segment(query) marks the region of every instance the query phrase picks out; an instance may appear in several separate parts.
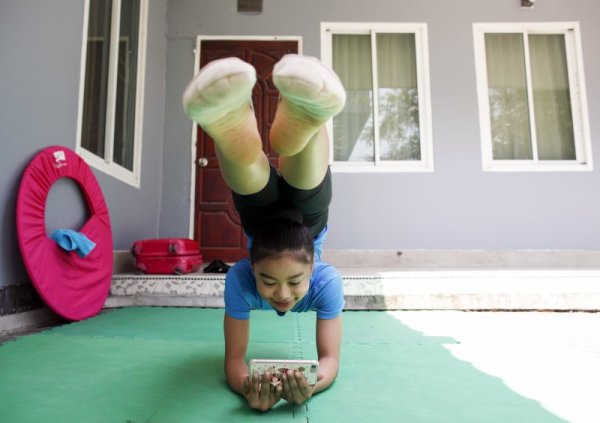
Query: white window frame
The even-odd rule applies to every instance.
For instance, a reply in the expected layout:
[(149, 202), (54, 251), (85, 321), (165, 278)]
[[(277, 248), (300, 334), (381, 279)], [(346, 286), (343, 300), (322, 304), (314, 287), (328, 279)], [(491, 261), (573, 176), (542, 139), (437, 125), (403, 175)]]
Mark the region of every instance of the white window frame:
[[(593, 171), (592, 153), (584, 73), (580, 31), (578, 22), (541, 22), (531, 23), (523, 22), (521, 23), (473, 23), (474, 42), (481, 141), (482, 145), (482, 163), (484, 171), (530, 172)], [(524, 35), (527, 85), (531, 88), (531, 75), (529, 61), (527, 35), (532, 34), (564, 34), (565, 42), (575, 144), (576, 160), (541, 160), (537, 158), (534, 117), (530, 113), (532, 146), (534, 150), (534, 158), (530, 160), (498, 160), (493, 158), (491, 126), (489, 106), (485, 38), (485, 33), (519, 33)], [(528, 88), (529, 103), (531, 108), (531, 90)]]
[[(82, 45), (77, 132), (76, 152), (91, 166), (117, 179), (137, 188), (140, 188), (140, 173), (141, 167), (144, 91), (144, 79), (146, 63), (146, 50), (148, 7), (148, 0), (140, 0), (140, 8), (138, 42), (138, 57), (136, 81), (134, 142), (133, 165), (132, 171), (114, 162), (113, 157), (115, 118), (115, 109), (117, 85), (116, 77), (118, 72), (118, 43), (122, 41), (119, 36), (119, 25), (111, 24), (111, 33), (108, 86), (104, 157), (101, 157), (89, 151), (82, 146), (81, 134), (83, 122), (83, 111), (85, 88), (86, 60), (88, 39), (88, 31), (90, 0), (85, 0), (84, 7), (83, 39)], [(120, 21), (121, 0), (113, 0), (111, 19), (113, 23)]]
[[(430, 172), (434, 171), (433, 160), (433, 148), (429, 61), (427, 23), (361, 23), (337, 22), (321, 22), (321, 59), (327, 65), (332, 66), (332, 34), (362, 34), (371, 35), (371, 40), (373, 59), (372, 63), (374, 84), (374, 92), (377, 92), (377, 66), (376, 33), (407, 33), (414, 34), (415, 38), (416, 63), (419, 112), (420, 146), (421, 160), (411, 160), (383, 161), (379, 159), (379, 130), (378, 125), (374, 125), (375, 150), (375, 162), (345, 162), (333, 160), (333, 124), (331, 119), (327, 125), (330, 141), (330, 158), (332, 171), (345, 172)], [(378, 98), (374, 94), (374, 118), (377, 122)]]

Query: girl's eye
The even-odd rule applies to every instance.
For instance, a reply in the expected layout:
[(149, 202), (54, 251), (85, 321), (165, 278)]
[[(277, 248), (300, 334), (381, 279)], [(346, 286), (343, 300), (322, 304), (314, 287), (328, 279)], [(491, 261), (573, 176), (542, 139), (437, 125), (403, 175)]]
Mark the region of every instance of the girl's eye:
[(291, 281), (287, 283), (292, 286), (296, 286), (300, 284), (301, 282), (301, 280), (297, 281)]
[(264, 285), (269, 287), (277, 285), (276, 284), (276, 283), (268, 281), (264, 281), (263, 279), (263, 283)]

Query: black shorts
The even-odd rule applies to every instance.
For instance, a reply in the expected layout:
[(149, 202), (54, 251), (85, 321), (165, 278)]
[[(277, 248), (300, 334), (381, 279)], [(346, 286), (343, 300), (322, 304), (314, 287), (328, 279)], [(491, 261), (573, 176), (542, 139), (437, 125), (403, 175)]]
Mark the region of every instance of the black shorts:
[(327, 225), (329, 207), (332, 196), (331, 172), (328, 167), (324, 180), (315, 188), (308, 190), (297, 189), (288, 184), (272, 165), (268, 184), (258, 193), (247, 195), (242, 195), (232, 192), (233, 199), (244, 229), (247, 234), (252, 236), (256, 234), (265, 216), (277, 209), (294, 208), (302, 213), (304, 223), (309, 229), (312, 236), (317, 236)]

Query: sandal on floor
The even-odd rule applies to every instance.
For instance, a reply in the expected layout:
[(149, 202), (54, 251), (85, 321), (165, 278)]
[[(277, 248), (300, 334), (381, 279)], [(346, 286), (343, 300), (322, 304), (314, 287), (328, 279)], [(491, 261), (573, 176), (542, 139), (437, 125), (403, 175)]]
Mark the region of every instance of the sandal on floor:
[(222, 261), (217, 259), (218, 260), (214, 260), (204, 269), (204, 273), (227, 273), (231, 266), (228, 265)]

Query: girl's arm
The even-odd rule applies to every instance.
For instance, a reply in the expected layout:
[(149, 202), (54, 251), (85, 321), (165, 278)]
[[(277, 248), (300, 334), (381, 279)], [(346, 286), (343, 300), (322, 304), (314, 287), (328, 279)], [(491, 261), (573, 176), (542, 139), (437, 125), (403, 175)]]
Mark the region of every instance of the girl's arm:
[(282, 397), (288, 401), (296, 404), (300, 404), (306, 401), (315, 393), (325, 390), (332, 384), (338, 374), (342, 328), (342, 320), (341, 315), (333, 319), (317, 319), (317, 348), (319, 360), (319, 371), (318, 380), (314, 388), (308, 385), (305, 378), (299, 372), (293, 373), (290, 369), (283, 377), (283, 390)]
[(319, 365), (319, 379), (315, 387), (314, 393), (322, 391), (328, 388), (333, 382), (337, 375), (339, 367), (342, 332), (342, 318), (341, 314), (337, 317), (332, 319), (317, 319), (316, 339)]
[(249, 320), (241, 320), (235, 319), (225, 314), (224, 325), (225, 349), (225, 372), (228, 383), (233, 390), (244, 396), (245, 396), (244, 381), (248, 376), (249, 371), (245, 361), (245, 357), (249, 339)]
[[(254, 375), (251, 382), (248, 376), (248, 368), (245, 362), (245, 358), (249, 337), (249, 320), (240, 320), (232, 318), (226, 314), (224, 321), (225, 343), (225, 372), (228, 383), (232, 389), (242, 395), (247, 400), (250, 407), (258, 410), (265, 411), (269, 409), (280, 400), (282, 389), (281, 387), (274, 388), (270, 383), (261, 383), (258, 375)], [(265, 372), (264, 377), (270, 379), (269, 372)]]

